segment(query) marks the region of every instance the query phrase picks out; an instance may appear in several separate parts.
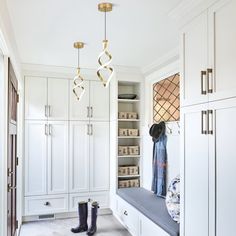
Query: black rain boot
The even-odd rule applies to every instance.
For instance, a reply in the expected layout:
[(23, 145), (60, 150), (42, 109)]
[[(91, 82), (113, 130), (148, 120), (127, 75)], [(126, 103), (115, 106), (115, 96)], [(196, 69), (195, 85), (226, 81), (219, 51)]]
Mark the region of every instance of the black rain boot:
[(78, 205), (79, 220), (79, 224), (76, 228), (72, 228), (71, 231), (71, 232), (75, 233), (79, 233), (84, 232), (88, 230), (87, 217), (88, 219), (88, 203), (86, 202), (79, 202)]
[(91, 226), (88, 231), (87, 234), (87, 235), (91, 236), (95, 234), (97, 230), (97, 214), (99, 206), (100, 205), (96, 202), (94, 202), (92, 203), (91, 216)]

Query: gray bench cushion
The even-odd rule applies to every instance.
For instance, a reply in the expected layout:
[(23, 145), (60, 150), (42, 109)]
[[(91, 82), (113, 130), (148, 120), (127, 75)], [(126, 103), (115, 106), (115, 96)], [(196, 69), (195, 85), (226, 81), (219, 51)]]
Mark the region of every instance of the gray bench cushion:
[(159, 197), (155, 195), (150, 191), (147, 190), (143, 188), (124, 188), (118, 190), (118, 195), (138, 210), (144, 215), (151, 220), (166, 232), (172, 236), (179, 236), (179, 224), (174, 221), (173, 220), (168, 213), (165, 202), (165, 199)]

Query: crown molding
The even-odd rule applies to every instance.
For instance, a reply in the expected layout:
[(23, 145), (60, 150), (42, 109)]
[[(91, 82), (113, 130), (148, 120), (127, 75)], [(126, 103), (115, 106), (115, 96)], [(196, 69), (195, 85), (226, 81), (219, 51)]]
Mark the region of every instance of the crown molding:
[[(21, 65), (24, 76), (44, 76), (48, 77), (53, 76), (51, 77), (66, 78), (72, 78), (74, 77), (76, 72), (76, 68), (74, 67), (68, 67), (49, 65), (34, 64), (26, 63), (22, 63)], [(118, 74), (128, 74), (141, 75), (142, 73), (140, 69), (136, 67), (118, 66), (117, 65), (113, 67), (117, 75)], [(96, 69), (82, 68), (81, 69), (82, 73), (90, 77), (92, 77), (96, 76)]]
[(168, 17), (172, 18), (173, 20), (177, 21), (180, 28), (184, 26), (186, 24), (192, 19), (199, 15), (202, 12), (208, 8), (213, 4), (219, 0), (182, 0), (177, 6), (168, 13)]
[(159, 70), (166, 66), (179, 60), (179, 50), (180, 49), (176, 48), (171, 51), (168, 52), (168, 53), (161, 57), (160, 58), (149, 65), (146, 66), (142, 68), (142, 72), (144, 75), (146, 77), (154, 72)]

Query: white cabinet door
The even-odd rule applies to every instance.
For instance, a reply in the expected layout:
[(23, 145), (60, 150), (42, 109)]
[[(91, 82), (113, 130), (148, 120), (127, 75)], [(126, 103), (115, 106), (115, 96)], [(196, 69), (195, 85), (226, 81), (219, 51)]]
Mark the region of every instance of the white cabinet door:
[(213, 74), (210, 78), (210, 87), (213, 88), (213, 94), (210, 95), (209, 100), (215, 100), (224, 98), (235, 97), (236, 95), (236, 81), (235, 77), (236, 59), (236, 26), (235, 28), (236, 16), (235, 12), (236, 6), (236, 0), (225, 1), (225, 0), (217, 3), (209, 9), (209, 28), (210, 32), (209, 36), (210, 38), (209, 42), (210, 50), (210, 63), (209, 67), (213, 69)]
[(69, 98), (69, 81), (66, 79), (64, 79), (48, 78), (48, 119), (51, 120), (68, 120), (68, 116)]
[(70, 122), (70, 192), (88, 192), (89, 190), (89, 170), (93, 171), (92, 170), (89, 166), (89, 123), (87, 122), (81, 122), (74, 121)]
[(89, 81), (84, 81), (84, 84), (85, 92), (81, 100), (79, 102), (73, 92), (73, 81), (70, 81), (70, 86), (69, 90), (70, 96), (70, 120), (88, 120), (89, 118), (89, 114), (90, 110), (89, 109), (89, 93), (90, 95), (89, 86)]
[(182, 196), (184, 199), (184, 215), (183, 219), (184, 225), (184, 235), (187, 236), (208, 236), (208, 193), (209, 189), (208, 178), (209, 173), (208, 170), (208, 135), (202, 133), (202, 129), (207, 131), (207, 116), (201, 112), (203, 111), (207, 111), (209, 105), (201, 105), (197, 106), (183, 109), (182, 114), (182, 122), (184, 133), (183, 141), (184, 140), (182, 149), (183, 151), (182, 155), (185, 159), (182, 161), (184, 168), (184, 173), (182, 173), (184, 177), (184, 187), (180, 188), (185, 190)]
[[(213, 125), (211, 118), (210, 121), (211, 127), (215, 127), (213, 130), (213, 135), (210, 136), (210, 165), (214, 167), (211, 172), (211, 176), (213, 176), (209, 192), (212, 193), (216, 192), (216, 196), (211, 195), (210, 202), (212, 202), (210, 210), (211, 215), (212, 230), (210, 235), (225, 236), (235, 236), (235, 217), (236, 207), (234, 203), (236, 196), (236, 191), (234, 182), (236, 178), (236, 156), (235, 152), (236, 128), (236, 99), (229, 99), (210, 104), (209, 109), (213, 110)], [(215, 220), (216, 218), (216, 227), (214, 227)], [(213, 189), (215, 185), (217, 189)], [(215, 228), (217, 232), (213, 232)], [(214, 212), (215, 208), (217, 212)]]
[(90, 148), (90, 191), (104, 191), (109, 190), (109, 135), (109, 122), (92, 122), (91, 125)]
[(109, 87), (105, 89), (101, 82), (94, 81), (90, 81), (90, 114), (91, 120), (102, 121), (109, 121)]
[(207, 12), (205, 12), (199, 16), (183, 30), (182, 35), (182, 43), (181, 58), (182, 64), (181, 87), (181, 98), (182, 106), (195, 104), (202, 103), (208, 101), (208, 95), (204, 94), (207, 89), (206, 81), (206, 76), (205, 72), (207, 68), (208, 58), (208, 50), (207, 46), (208, 42), (207, 19)]
[(42, 119), (46, 120), (47, 118), (47, 90), (47, 78), (33, 77), (25, 77), (25, 119), (32, 119), (36, 120), (38, 119)]
[(60, 121), (56, 121), (52, 122), (49, 122), (48, 126), (48, 194), (59, 194), (68, 192), (68, 155), (69, 157), (68, 148), (68, 122)]
[(43, 121), (26, 121), (25, 126), (25, 196), (39, 195), (43, 195), (47, 194), (47, 177), (46, 179), (47, 174), (46, 172), (47, 166), (46, 162), (47, 158), (47, 123)]

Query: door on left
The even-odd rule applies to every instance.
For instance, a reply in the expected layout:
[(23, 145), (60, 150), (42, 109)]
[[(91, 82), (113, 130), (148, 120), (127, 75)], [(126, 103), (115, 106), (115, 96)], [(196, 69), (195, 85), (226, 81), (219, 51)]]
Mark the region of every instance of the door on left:
[(17, 80), (9, 59), (8, 64), (8, 146), (7, 169), (7, 189), (8, 193), (7, 200), (7, 225), (8, 229), (7, 232), (7, 236), (15, 236), (18, 225), (17, 223), (16, 212), (17, 206), (16, 208), (17, 190), (17, 133), (17, 114), (18, 92), (17, 94), (18, 87)]

